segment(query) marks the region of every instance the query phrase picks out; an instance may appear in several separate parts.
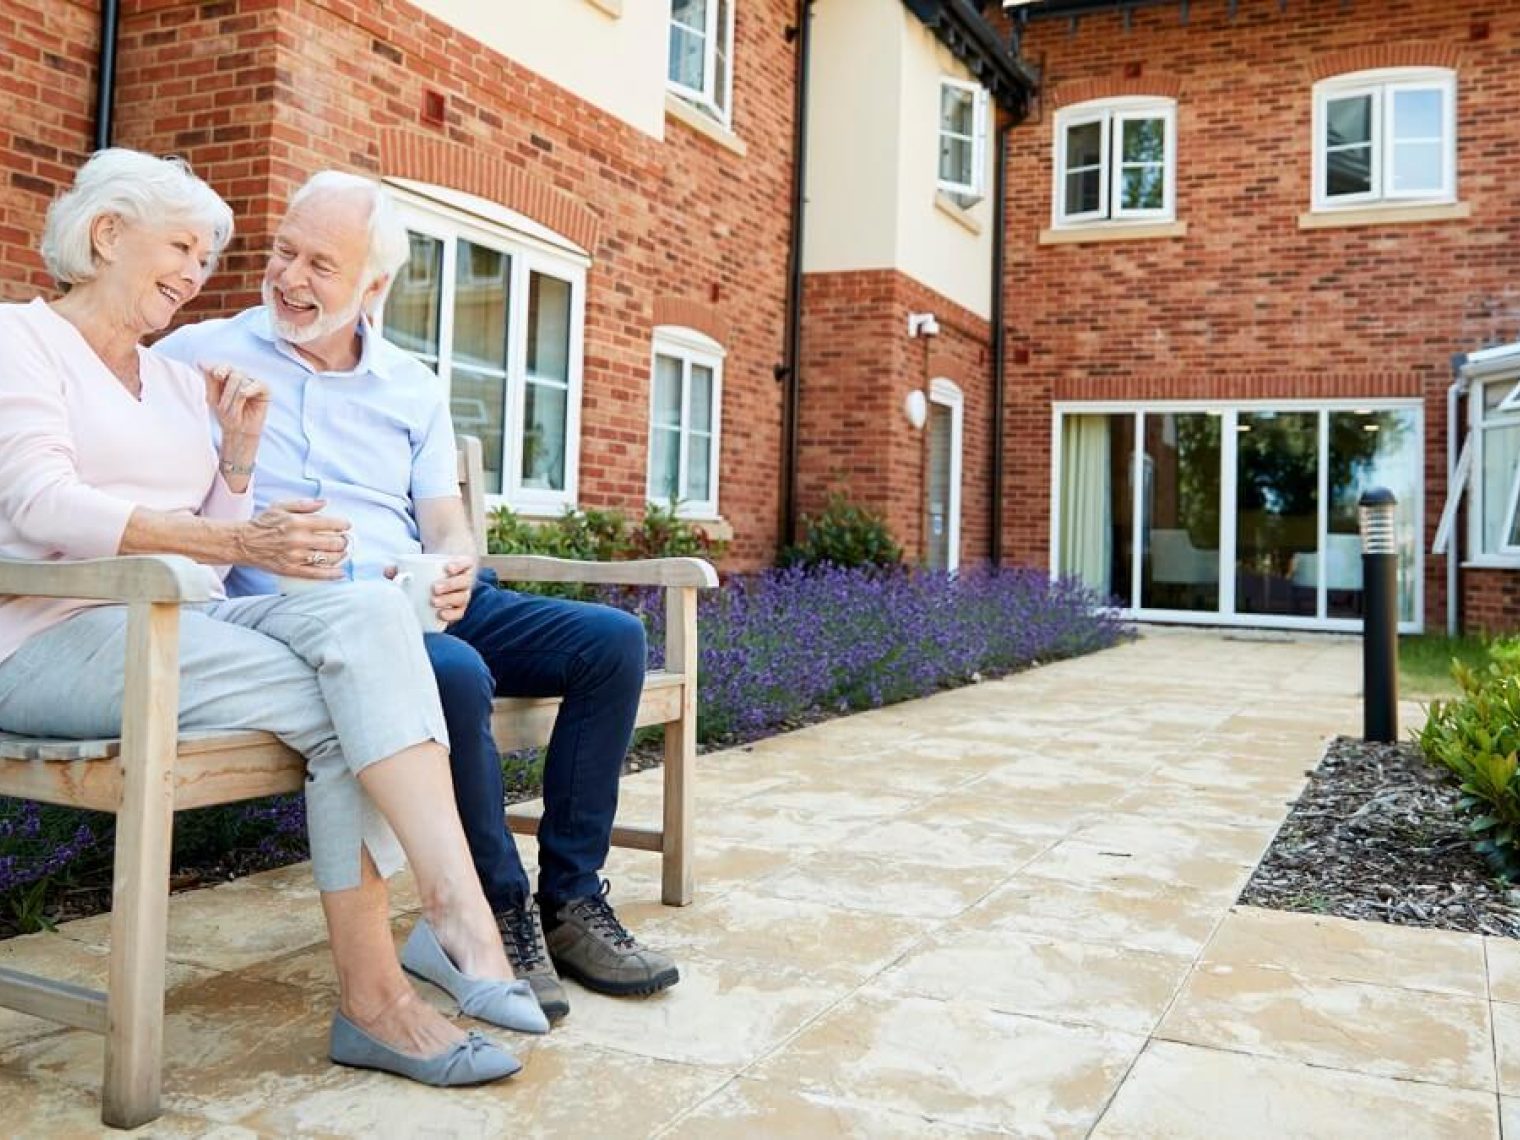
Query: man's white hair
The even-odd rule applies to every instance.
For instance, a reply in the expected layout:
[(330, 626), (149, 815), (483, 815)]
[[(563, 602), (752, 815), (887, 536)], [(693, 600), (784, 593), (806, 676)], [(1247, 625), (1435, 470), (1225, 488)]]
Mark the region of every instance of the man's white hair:
[(94, 279), (99, 270), (91, 230), (96, 219), (109, 215), (119, 217), (129, 224), (188, 225), (207, 228), (211, 235), (211, 268), (232, 237), (234, 226), (232, 212), (224, 200), (179, 157), (161, 158), (126, 148), (109, 148), (97, 152), (78, 170), (72, 187), (53, 201), (47, 213), (40, 248), (46, 267), (60, 286), (75, 286)]
[[(309, 198), (332, 193), (351, 194), (357, 192), (365, 196), (369, 204), (367, 223), (367, 250), (364, 279), (361, 283), (361, 292), (383, 276), (389, 285), (410, 257), (410, 238), (391, 194), (382, 184), (371, 178), (341, 171), (327, 170), (313, 174), (291, 198), (289, 208), (293, 210)], [(376, 309), (384, 301), (383, 295), (375, 303)]]

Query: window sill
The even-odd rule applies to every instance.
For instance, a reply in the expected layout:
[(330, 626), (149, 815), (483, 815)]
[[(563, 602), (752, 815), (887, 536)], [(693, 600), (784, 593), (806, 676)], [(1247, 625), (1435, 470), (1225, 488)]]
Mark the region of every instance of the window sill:
[(967, 209), (958, 204), (950, 194), (944, 191), (937, 191), (935, 198), (936, 208), (973, 235), (980, 235), (983, 231), (983, 226)]
[(1497, 570), (1520, 571), (1520, 556), (1484, 555), (1462, 561), (1458, 567), (1463, 570)]
[(680, 122), (743, 158), (747, 154), (747, 146), (739, 137), (705, 112), (693, 106), (673, 93), (667, 92), (665, 106), (667, 116)]
[(590, 5), (598, 9), (608, 16), (614, 19), (620, 19), (623, 13), (623, 0), (586, 0)]
[[(734, 530), (731, 523), (721, 517), (697, 516), (689, 516), (678, 513), (675, 517), (680, 524), (700, 530), (712, 541), (725, 543), (731, 542), (734, 536)], [(653, 504), (649, 505), (659, 505), (665, 510), (665, 504)]]
[(1047, 229), (1040, 232), (1039, 241), (1040, 245), (1071, 244), (1176, 238), (1186, 236), (1188, 223), (1175, 221), (1164, 223), (1108, 223)]
[(1391, 206), (1377, 206), (1318, 211), (1299, 215), (1298, 224), (1301, 230), (1407, 224), (1466, 219), (1472, 216), (1471, 204), (1466, 202), (1425, 205)]

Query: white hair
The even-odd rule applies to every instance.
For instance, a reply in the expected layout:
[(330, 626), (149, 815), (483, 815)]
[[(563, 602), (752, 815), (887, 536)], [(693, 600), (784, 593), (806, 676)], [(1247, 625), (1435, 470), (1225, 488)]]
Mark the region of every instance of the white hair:
[(410, 257), (410, 238), (391, 194), (382, 184), (371, 178), (341, 171), (327, 170), (312, 175), (290, 200), (289, 209), (293, 210), (310, 197), (328, 193), (363, 193), (369, 204), (365, 274), (360, 289), (366, 289), (383, 276), (389, 285)]
[(59, 285), (69, 287), (93, 280), (99, 269), (91, 231), (95, 220), (103, 216), (116, 216), (131, 224), (191, 224), (211, 231), (211, 265), (230, 241), (234, 228), (232, 211), (225, 201), (179, 157), (160, 158), (125, 148), (109, 148), (97, 152), (78, 170), (72, 187), (53, 201), (47, 213), (40, 247), (44, 263)]

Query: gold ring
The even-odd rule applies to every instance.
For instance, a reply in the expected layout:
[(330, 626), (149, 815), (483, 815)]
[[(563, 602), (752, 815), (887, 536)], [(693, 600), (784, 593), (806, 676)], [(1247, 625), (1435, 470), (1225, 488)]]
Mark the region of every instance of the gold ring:
[(308, 559), (308, 563), (312, 565), (319, 566), (324, 565), (328, 562), (328, 558), (326, 554), (321, 552), (313, 552)]

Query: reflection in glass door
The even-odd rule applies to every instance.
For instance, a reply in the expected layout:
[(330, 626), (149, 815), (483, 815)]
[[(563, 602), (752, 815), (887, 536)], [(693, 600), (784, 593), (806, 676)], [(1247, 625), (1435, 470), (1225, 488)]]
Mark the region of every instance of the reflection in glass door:
[(1312, 605), (1303, 609), (1303, 597), (1293, 589), (1292, 572), (1298, 555), (1317, 550), (1319, 486), (1318, 412), (1262, 412), (1240, 413), (1236, 431), (1236, 498), (1235, 608), (1238, 613), (1314, 616)]
[(1363, 609), (1357, 501), (1367, 486), (1387, 486), (1398, 497), (1399, 614), (1405, 628), (1417, 628), (1420, 610), (1421, 420), (1418, 406), (1398, 407), (1225, 407), (1191, 410), (1076, 410), (1059, 413), (1058, 528), (1052, 554), (1058, 574), (1077, 577), (1096, 591), (1143, 616), (1262, 625), (1355, 628)]
[(1205, 413), (1146, 413), (1143, 417), (1145, 446), (1142, 463), (1142, 499), (1146, 549), (1140, 584), (1142, 608), (1217, 612), (1219, 605), (1220, 517), (1220, 415)]

